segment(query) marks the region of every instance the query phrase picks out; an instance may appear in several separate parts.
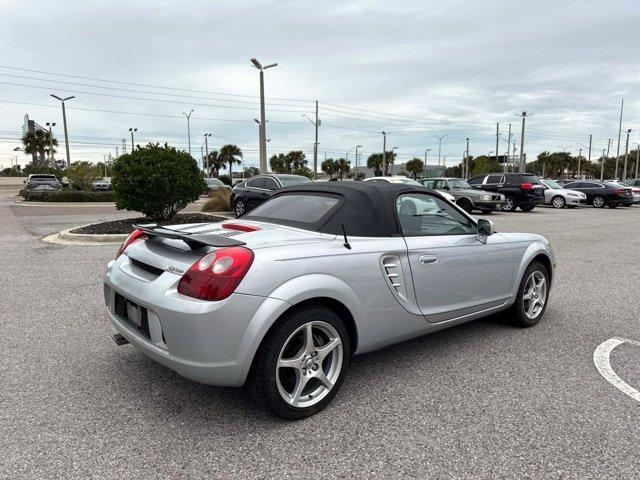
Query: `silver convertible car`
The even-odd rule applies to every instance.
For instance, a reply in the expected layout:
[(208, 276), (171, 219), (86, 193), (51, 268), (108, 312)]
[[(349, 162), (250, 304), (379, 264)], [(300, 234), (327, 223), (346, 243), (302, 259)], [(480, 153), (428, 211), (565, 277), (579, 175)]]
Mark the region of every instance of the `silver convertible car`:
[(104, 295), (109, 316), (118, 333), (113, 336), (118, 344), (131, 343), (150, 357), (190, 379), (210, 385), (241, 386), (246, 383), (260, 401), (282, 417), (298, 420), (322, 410), (337, 394), (353, 356), (504, 310), (513, 323), (527, 328), (536, 324), (545, 312), (556, 260), (548, 240), (538, 235), (523, 233), (496, 233), (490, 220), (477, 220), (436, 192), (419, 186), (362, 182), (326, 182), (285, 188), (241, 218), (218, 223), (172, 226), (140, 225), (121, 246), (116, 258), (109, 263), (105, 278)]

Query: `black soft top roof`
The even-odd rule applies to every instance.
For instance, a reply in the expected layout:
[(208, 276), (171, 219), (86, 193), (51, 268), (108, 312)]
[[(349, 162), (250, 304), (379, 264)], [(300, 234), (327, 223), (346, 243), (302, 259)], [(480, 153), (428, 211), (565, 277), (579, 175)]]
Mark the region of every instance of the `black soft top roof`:
[(429, 193), (440, 196), (437, 192), (420, 186), (400, 184), (354, 181), (346, 182), (320, 182), (308, 183), (281, 189), (270, 198), (293, 194), (312, 193), (340, 195), (344, 199), (331, 217), (322, 224), (317, 226), (317, 230), (324, 233), (342, 234), (341, 224), (344, 224), (348, 235), (377, 237), (399, 235), (400, 231), (395, 212), (395, 201), (398, 195), (410, 192)]

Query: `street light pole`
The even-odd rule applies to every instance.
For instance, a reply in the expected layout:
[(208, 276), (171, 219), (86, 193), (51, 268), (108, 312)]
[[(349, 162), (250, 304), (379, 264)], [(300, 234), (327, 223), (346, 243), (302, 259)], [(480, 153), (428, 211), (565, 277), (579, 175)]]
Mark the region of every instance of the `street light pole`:
[(441, 135), (443, 136), (434, 135), (434, 137), (438, 138), (439, 142), (438, 147), (438, 167), (440, 166), (441, 158), (441, 145), (442, 141), (448, 134)]
[(184, 112), (183, 113), (187, 120), (188, 134), (188, 151), (189, 155), (191, 155), (191, 151), (190, 132), (190, 119), (191, 115), (194, 111), (192, 108), (188, 114)]
[(65, 102), (74, 98), (76, 96), (71, 96), (64, 98), (58, 96), (53, 94), (49, 94), (54, 98), (61, 101), (62, 106), (63, 120), (65, 139), (65, 145), (67, 161), (67, 167), (71, 166), (70, 165), (70, 157), (69, 144), (67, 124), (66, 117)]
[(358, 149), (363, 147), (361, 146), (363, 145), (357, 145), (355, 148), (355, 180), (359, 179), (358, 178)]
[(260, 145), (259, 147), (260, 153), (260, 174), (267, 174), (267, 164), (266, 141), (266, 128), (265, 109), (264, 86), (264, 70), (277, 66), (277, 63), (270, 64), (263, 67), (261, 63), (256, 58), (249, 59), (255, 67), (259, 70), (260, 96), (260, 111), (261, 115), (260, 120), (259, 141)]
[(523, 111), (521, 115), (522, 119), (521, 136), (519, 156), (520, 157), (519, 164), (520, 162), (519, 168), (519, 172), (522, 173), (524, 172), (524, 160), (525, 162), (524, 153), (524, 149), (525, 127), (525, 123), (527, 116), (527, 112)]
[(466, 141), (466, 152), (465, 159), (463, 163), (463, 179), (465, 179), (469, 177), (469, 171), (468, 173), (469, 165), (469, 139), (467, 136)]
[(601, 163), (601, 168), (600, 181), (604, 180), (603, 179), (603, 177), (605, 158), (605, 154), (606, 150), (604, 149), (603, 148)]
[(619, 122), (618, 140), (617, 145), (617, 151), (615, 165), (615, 169), (614, 180), (618, 180), (618, 165), (620, 152), (621, 132), (621, 127), (623, 115), (624, 98), (621, 101), (621, 106)]
[(135, 132), (139, 129), (131, 127), (130, 126), (129, 131), (131, 135), (131, 153), (135, 152), (134, 151), (134, 132)]
[(382, 131), (383, 139), (383, 167), (387, 166), (386, 165), (386, 137), (387, 133), (384, 131)]
[(504, 161), (504, 166), (503, 170), (506, 174), (508, 171), (510, 155), (511, 151), (510, 150), (512, 133), (511, 128), (512, 128), (511, 123), (509, 123), (507, 147), (507, 157), (505, 163)]
[(632, 129), (628, 129), (627, 132), (626, 143), (625, 152), (624, 169), (623, 178), (621, 179), (626, 180), (627, 178), (627, 172), (628, 160), (629, 140), (629, 136), (632, 131)]
[(209, 156), (208, 147), (208, 138), (212, 136), (212, 134), (210, 133), (204, 133), (205, 147), (206, 170), (205, 175), (209, 178), (211, 178), (211, 173)]

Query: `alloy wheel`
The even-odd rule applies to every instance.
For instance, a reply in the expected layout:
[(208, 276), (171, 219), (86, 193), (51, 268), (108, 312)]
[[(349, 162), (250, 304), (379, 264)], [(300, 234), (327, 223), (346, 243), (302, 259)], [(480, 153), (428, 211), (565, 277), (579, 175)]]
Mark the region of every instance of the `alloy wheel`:
[(593, 206), (597, 208), (601, 208), (604, 207), (604, 200), (602, 197), (598, 196), (593, 199)]
[(510, 211), (508, 212), (515, 210), (514, 200), (510, 197), (506, 197), (505, 199), (505, 203), (503, 205), (502, 209), (505, 211)]
[(557, 196), (553, 198), (552, 203), (553, 207), (556, 208), (560, 209), (564, 207), (565, 206), (565, 202), (564, 198), (560, 196)]
[(539, 316), (543, 309), (547, 299), (547, 282), (544, 274), (540, 271), (536, 269), (529, 277), (525, 285), (524, 294), (522, 298), (524, 312), (527, 317), (528, 318), (533, 320)]
[(338, 379), (342, 369), (344, 355), (342, 341), (336, 329), (328, 323), (323, 321), (313, 321), (304, 324), (295, 330), (284, 343), (277, 360), (275, 376), (278, 391), (283, 400), (293, 407), (302, 408), (313, 406), (322, 400), (332, 390)]
[(236, 216), (240, 216), (244, 214), (245, 212), (245, 204), (243, 200), (237, 200), (235, 204), (235, 209)]

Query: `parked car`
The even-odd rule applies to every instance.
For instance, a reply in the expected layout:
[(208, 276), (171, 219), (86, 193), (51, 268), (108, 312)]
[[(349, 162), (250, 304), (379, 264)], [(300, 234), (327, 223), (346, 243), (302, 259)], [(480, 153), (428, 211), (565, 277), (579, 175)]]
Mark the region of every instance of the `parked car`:
[(469, 179), (468, 182), (472, 188), (491, 192), (495, 192), (503, 194), (505, 198), (502, 210), (511, 212), (515, 211), (518, 207), (523, 211), (527, 212), (533, 210), (535, 206), (544, 204), (544, 188), (540, 180), (536, 175), (528, 173), (494, 173), (488, 174), (477, 175)]
[[(402, 184), (407, 185), (424, 186), (417, 181), (404, 176), (399, 175), (397, 176), (390, 176), (374, 177), (366, 178), (362, 181), (374, 183), (391, 184)], [(455, 203), (455, 197), (449, 193), (442, 191), (440, 192), (449, 202)]]
[(545, 204), (553, 206), (555, 208), (564, 208), (565, 206), (570, 209), (580, 205), (587, 205), (587, 195), (576, 190), (567, 189), (553, 180), (541, 179), (541, 181), (544, 187)]
[(91, 190), (94, 191), (106, 191), (111, 190), (111, 183), (108, 181), (103, 179), (101, 180), (95, 180), (91, 182)]
[(267, 175), (257, 175), (235, 185), (232, 190), (230, 203), (237, 217), (240, 216), (254, 208), (270, 197), (276, 191), (281, 188), (311, 182), (311, 180), (305, 176), (285, 174), (269, 174)]
[(630, 187), (640, 187), (640, 179), (631, 179), (625, 181), (625, 184)]
[(629, 187), (623, 187), (617, 184), (611, 182), (589, 181), (581, 180), (566, 184), (565, 188), (579, 191), (583, 193), (587, 196), (587, 203), (592, 205), (597, 208), (603, 208), (606, 206), (613, 208), (620, 206), (632, 205), (633, 201), (633, 194)]
[(28, 191), (39, 190), (37, 191), (52, 190), (59, 190), (63, 187), (60, 182), (55, 175), (51, 174), (30, 174), (24, 182), (25, 184), (25, 189)]
[(473, 189), (464, 179), (449, 177), (447, 178), (429, 178), (419, 180), (419, 183), (428, 188), (448, 193), (453, 195), (456, 204), (470, 214), (474, 209), (479, 210), (484, 214), (488, 214), (495, 210), (501, 209), (505, 199), (502, 194)]
[(205, 178), (206, 188), (206, 192), (209, 193), (219, 189), (226, 189), (230, 191), (231, 191), (232, 187), (223, 183), (222, 181), (217, 178)]
[(630, 181), (612, 181), (609, 183), (613, 183), (623, 188), (630, 188), (632, 193), (632, 203), (633, 205), (638, 204), (640, 203), (640, 186), (634, 186), (630, 185)]
[[(284, 188), (239, 219), (216, 223), (171, 226), (139, 225), (120, 248), (115, 260), (110, 260), (103, 283), (108, 316), (118, 332), (113, 338), (119, 345), (131, 343), (149, 357), (194, 381), (213, 385), (240, 386), (247, 382), (258, 399), (283, 418), (299, 419), (315, 414), (331, 402), (341, 386), (352, 356), (504, 310), (517, 326), (532, 327), (544, 316), (556, 261), (550, 243), (542, 236), (526, 233), (494, 233), (492, 221), (474, 218), (442, 197), (438, 192), (415, 186), (369, 182), (322, 182)], [(421, 205), (437, 204), (437, 210), (422, 211)]]

